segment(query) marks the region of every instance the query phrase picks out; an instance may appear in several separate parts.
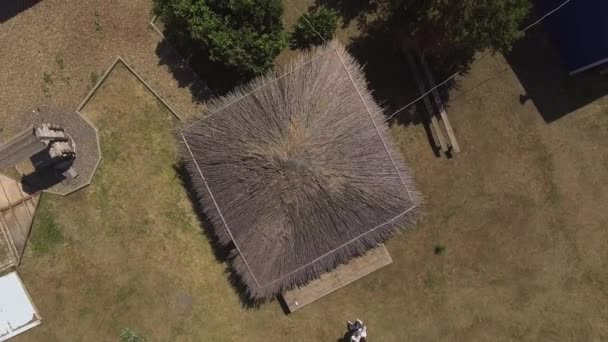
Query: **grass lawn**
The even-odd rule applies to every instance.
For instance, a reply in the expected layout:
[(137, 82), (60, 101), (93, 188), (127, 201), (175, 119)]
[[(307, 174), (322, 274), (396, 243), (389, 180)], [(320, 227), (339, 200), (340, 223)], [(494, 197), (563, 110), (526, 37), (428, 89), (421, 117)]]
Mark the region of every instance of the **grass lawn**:
[(452, 160), (434, 158), (421, 125), (393, 125), (392, 131), (426, 199), (426, 213), (416, 229), (400, 235), (386, 244), (395, 263), (287, 317), (275, 301), (256, 309), (243, 309), (237, 295), (228, 282), (225, 265), (217, 260), (196, 218), (177, 171), (177, 145), (171, 132), (178, 124), (168, 111), (123, 67), (116, 68), (83, 111), (99, 128), (104, 159), (90, 187), (64, 198), (43, 194), (31, 242), (19, 271), (45, 323), (14, 341), (117, 341), (124, 328), (130, 328), (156, 341), (335, 341), (343, 334), (346, 319), (362, 318), (368, 325), (371, 341), (503, 340), (599, 340), (608, 338), (608, 195), (603, 184), (608, 177), (608, 97), (604, 97), (548, 125), (530, 101), (520, 105), (521, 85), (502, 57), (494, 56), (478, 61), (451, 94), (449, 114), (463, 152)]
[[(602, 340), (608, 336), (608, 272), (608, 193), (604, 184), (608, 176), (608, 154), (603, 146), (608, 145), (608, 96), (599, 99), (550, 124), (546, 123), (531, 101), (522, 105), (518, 99), (525, 91), (503, 57), (499, 55), (485, 58), (473, 64), (471, 72), (460, 79), (458, 88), (451, 91), (448, 112), (463, 152), (451, 160), (434, 158), (420, 126), (394, 126), (392, 130), (408, 160), (412, 161), (419, 187), (427, 199), (427, 212), (417, 231), (404, 235), (406, 241), (389, 243), (389, 248), (400, 267), (409, 271), (400, 281), (404, 288), (401, 297), (407, 323), (404, 340), (499, 340)], [(434, 256), (433, 246), (444, 246), (443, 254)]]
[[(99, 127), (104, 159), (90, 186), (66, 198), (44, 194), (34, 223), (32, 240), (20, 272), (45, 321), (43, 326), (22, 336), (17, 340), (56, 341), (116, 341), (124, 328), (131, 328), (157, 341), (207, 341), (242, 340), (267, 341), (269, 336), (282, 340), (302, 331), (312, 332), (315, 340), (335, 339), (341, 334), (347, 313), (362, 312), (363, 308), (344, 296), (326, 304), (322, 311), (312, 310), (297, 316), (286, 317), (277, 303), (268, 304), (257, 310), (244, 309), (227, 279), (225, 265), (216, 259), (209, 243), (202, 232), (175, 167), (178, 162), (177, 145), (171, 131), (178, 126), (176, 120), (120, 63), (83, 111)], [(358, 291), (363, 292), (371, 284), (361, 284)], [(330, 322), (323, 327), (318, 322)]]

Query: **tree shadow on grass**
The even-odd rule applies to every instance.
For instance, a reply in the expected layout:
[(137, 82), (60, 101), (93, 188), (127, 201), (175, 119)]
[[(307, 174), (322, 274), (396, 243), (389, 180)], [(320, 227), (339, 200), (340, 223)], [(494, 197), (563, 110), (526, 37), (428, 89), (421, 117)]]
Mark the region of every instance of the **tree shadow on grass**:
[[(417, 55), (414, 51), (405, 52), (403, 46), (400, 42), (403, 38), (397, 37), (390, 32), (391, 24), (384, 22), (376, 22), (368, 25), (364, 34), (352, 40), (348, 47), (349, 52), (363, 65), (368, 85), (375, 99), (384, 109), (384, 114), (390, 125), (396, 124), (405, 126), (422, 124), (430, 146), (436, 156), (440, 157), (440, 146), (433, 136), (431, 125), (431, 116), (427, 110), (415, 77), (406, 57), (406, 53)], [(467, 73), (473, 60), (473, 51), (465, 50), (459, 51), (450, 51), (444, 58), (437, 58), (430, 54), (425, 57), (436, 85), (440, 83), (450, 76), (457, 72), (463, 74)], [(455, 78), (451, 78), (448, 82), (438, 87), (437, 90), (445, 106), (449, 105), (449, 91), (459, 86)], [(427, 96), (434, 115), (438, 112), (431, 92)], [(430, 85), (419, 67), (420, 74), (426, 90), (430, 89)]]
[(349, 52), (354, 56), (363, 67), (369, 88), (374, 98), (384, 110), (384, 118), (389, 121), (389, 126), (394, 124), (406, 126), (422, 124), (430, 146), (435, 156), (439, 157), (439, 152), (430, 127), (430, 119), (423, 105), (419, 102), (406, 106), (420, 96), (404, 55), (394, 43), (392, 36), (386, 31), (379, 29), (374, 29), (353, 40), (348, 47)]
[(527, 99), (531, 99), (546, 122), (550, 123), (608, 94), (608, 77), (600, 75), (591, 70), (573, 76), (569, 75), (566, 69), (562, 64), (558, 54), (545, 32), (541, 30), (529, 31), (525, 38), (516, 43), (511, 52), (506, 57), (508, 62), (522, 84), (526, 93), (521, 95), (521, 102), (524, 103)]
[[(395, 36), (389, 32), (387, 26), (383, 24), (370, 26), (366, 33), (352, 40), (348, 47), (349, 52), (363, 65), (369, 88), (373, 93), (375, 98), (385, 109), (385, 114), (389, 116), (396, 111), (402, 109), (421, 95), (403, 50), (396, 41)], [(426, 59), (436, 85), (455, 73), (466, 74), (473, 59), (473, 51), (468, 50), (456, 51), (456, 50), (442, 58), (427, 54)], [(424, 109), (422, 101), (418, 101), (413, 105), (402, 110), (395, 118), (395, 122), (404, 125), (421, 123), (421, 118), (425, 116), (420, 111)], [(458, 87), (458, 82), (453, 78), (437, 89), (446, 104), (449, 100), (449, 91)], [(431, 89), (427, 81), (423, 76), (426, 89)], [(432, 93), (428, 97), (432, 100)]]
[(218, 63), (212, 62), (206, 52), (195, 44), (189, 42), (185, 39), (182, 39), (171, 32), (179, 32), (177, 28), (173, 28), (160, 23), (159, 26), (166, 38), (159, 43), (156, 49), (156, 53), (160, 60), (160, 64), (168, 66), (178, 83), (179, 87), (186, 87), (190, 88), (193, 100), (198, 103), (203, 103), (212, 97), (224, 95), (237, 86), (249, 81), (250, 79), (241, 74)]
[[(379, 27), (369, 30), (364, 34), (352, 40), (347, 49), (362, 66), (368, 83), (368, 87), (372, 93), (374, 98), (384, 109), (384, 114), (388, 116), (400, 109), (415, 99), (418, 95), (415, 82), (411, 76), (405, 58), (396, 46), (390, 33), (384, 29)], [(422, 123), (422, 117), (418, 111), (418, 106), (411, 106), (415, 109), (407, 108), (393, 117), (392, 123), (405, 125)]]
[(229, 263), (234, 257), (237, 252), (234, 243), (226, 246), (220, 243), (218, 238), (212, 230), (212, 224), (207, 216), (204, 212), (199, 200), (199, 196), (194, 189), (192, 176), (188, 171), (185, 162), (177, 162), (173, 167), (179, 178), (187, 194), (193, 210), (197, 216), (198, 220), (202, 226), (201, 227), (202, 232), (209, 242), (212, 248), (215, 258), (218, 263), (225, 263), (227, 266), (225, 272), (228, 282), (240, 299), (242, 306), (247, 309), (258, 309), (264, 302), (252, 300), (247, 294), (247, 288), (239, 275), (234, 270)]
[(178, 52), (167, 40), (163, 40), (158, 45), (156, 49), (156, 53), (159, 58), (159, 64), (168, 66), (177, 83), (180, 88), (189, 87), (193, 101), (197, 103), (202, 103), (211, 98), (213, 91), (206, 82), (202, 81), (193, 71), (188, 61), (181, 56)]

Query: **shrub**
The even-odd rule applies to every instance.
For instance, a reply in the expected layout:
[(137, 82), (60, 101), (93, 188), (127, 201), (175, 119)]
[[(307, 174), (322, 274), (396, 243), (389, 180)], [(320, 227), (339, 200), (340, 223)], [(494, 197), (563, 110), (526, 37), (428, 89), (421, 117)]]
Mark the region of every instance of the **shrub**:
[(207, 0), (154, 0), (154, 8), (156, 12), (167, 26), (171, 34), (175, 36), (180, 44), (187, 44), (196, 46), (205, 52), (210, 61), (221, 64), (240, 73), (245, 77), (250, 77), (262, 74), (272, 67), (274, 59), (286, 45), (281, 18), (284, 9), (281, 0), (233, 0), (229, 1)]
[(322, 6), (321, 6), (313, 12), (306, 13), (299, 18), (291, 35), (291, 40), (290, 44), (291, 48), (307, 49), (313, 46), (319, 45), (330, 40), (334, 37), (338, 22), (338, 13), (335, 11)]
[(120, 336), (120, 341), (123, 342), (146, 342), (148, 338), (146, 338), (134, 330), (129, 328), (123, 330)]

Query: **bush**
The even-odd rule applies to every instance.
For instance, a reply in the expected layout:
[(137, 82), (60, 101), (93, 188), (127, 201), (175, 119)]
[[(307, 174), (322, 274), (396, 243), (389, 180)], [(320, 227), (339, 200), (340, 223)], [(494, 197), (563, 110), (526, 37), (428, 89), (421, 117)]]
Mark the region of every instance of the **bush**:
[(120, 336), (120, 341), (123, 342), (147, 342), (147, 338), (146, 338), (134, 330), (129, 328), (123, 330)]
[(313, 12), (307, 13), (300, 17), (297, 22), (291, 35), (291, 40), (290, 44), (291, 48), (306, 49), (323, 43), (330, 40), (334, 37), (338, 22), (338, 13), (335, 11), (322, 6), (321, 6)]
[(286, 45), (281, 18), (284, 9), (281, 0), (233, 0), (229, 1), (207, 0), (154, 0), (154, 8), (172, 34), (177, 38), (179, 43), (195, 45), (205, 52), (208, 58), (213, 62), (219, 63), (239, 73), (245, 77), (253, 77), (264, 73), (272, 67), (274, 59)]

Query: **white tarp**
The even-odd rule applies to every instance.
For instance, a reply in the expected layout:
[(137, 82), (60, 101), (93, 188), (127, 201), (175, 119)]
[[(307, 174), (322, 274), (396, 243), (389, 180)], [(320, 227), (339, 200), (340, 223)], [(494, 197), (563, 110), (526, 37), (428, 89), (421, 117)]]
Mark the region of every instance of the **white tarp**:
[(16, 272), (13, 272), (0, 277), (0, 341), (5, 341), (12, 337), (41, 324), (41, 320), (22, 283)]

